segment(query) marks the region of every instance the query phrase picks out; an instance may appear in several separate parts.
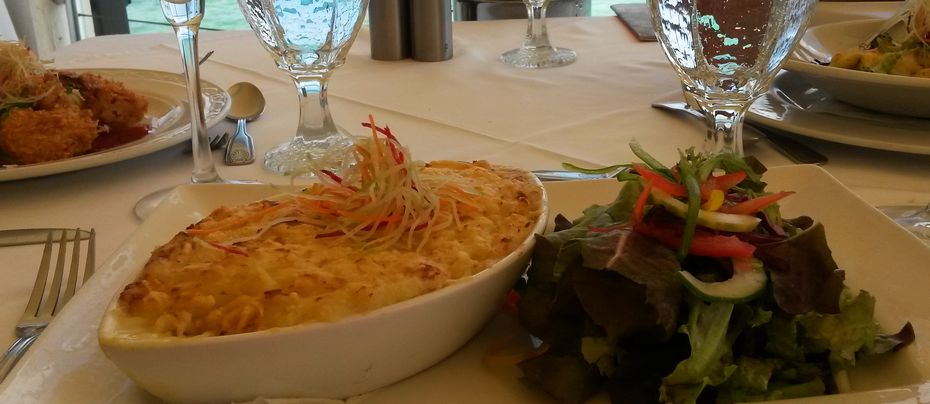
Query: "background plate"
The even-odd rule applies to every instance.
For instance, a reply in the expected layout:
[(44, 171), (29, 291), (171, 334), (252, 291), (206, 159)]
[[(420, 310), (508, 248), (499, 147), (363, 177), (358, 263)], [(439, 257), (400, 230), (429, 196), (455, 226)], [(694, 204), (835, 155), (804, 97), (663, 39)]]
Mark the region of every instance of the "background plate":
[[(786, 216), (806, 214), (823, 221), (836, 262), (846, 271), (849, 287), (867, 289), (877, 298), (876, 315), (884, 330), (898, 330), (906, 320), (914, 324), (917, 340), (913, 345), (877, 361), (862, 363), (851, 375), (852, 387), (861, 393), (805, 399), (805, 403), (845, 402), (870, 403), (913, 400), (930, 387), (930, 306), (926, 304), (926, 288), (930, 283), (930, 248), (849, 191), (818, 166), (773, 167), (764, 177), (771, 190), (792, 190), (798, 193), (781, 203)], [(159, 402), (137, 387), (105, 357), (98, 346), (96, 333), (101, 314), (112, 297), (129, 281), (128, 277), (147, 260), (152, 249), (220, 205), (244, 203), (279, 193), (280, 189), (259, 185), (204, 184), (180, 186), (116, 253), (105, 262), (43, 334), (0, 388), (0, 403), (152, 403)], [(508, 314), (501, 313), (463, 348), (435, 366), (401, 382), (348, 401), (355, 404), (400, 403), (508, 403), (551, 402), (546, 397), (521, 383), (519, 370), (512, 366), (487, 366), (482, 361), (492, 346), (508, 340), (517, 345), (528, 343), (528, 336)], [(615, 198), (619, 185), (615, 180), (546, 182), (552, 218), (558, 212), (573, 218), (591, 203), (608, 203)], [(306, 403), (325, 403), (333, 400), (313, 400)], [(592, 401), (603, 402), (604, 396)]]
[[(876, 149), (930, 155), (930, 119), (909, 118), (889, 115), (868, 111), (855, 111), (855, 107), (850, 107), (838, 101), (824, 96), (823, 92), (811, 86), (804, 78), (794, 72), (781, 72), (773, 81), (769, 91), (757, 100), (749, 109), (747, 119), (751, 122), (773, 127), (791, 133), (834, 142)], [(819, 112), (823, 110), (831, 110), (842, 111), (838, 114)]]
[[(126, 69), (61, 69), (77, 72), (93, 72), (109, 79), (123, 82), (127, 88), (148, 98), (150, 107), (145, 115), (153, 121), (153, 131), (143, 138), (114, 148), (66, 159), (30, 165), (0, 166), (0, 181), (6, 181), (43, 176), (95, 167), (141, 156), (170, 147), (190, 139), (190, 122), (185, 81), (184, 76), (174, 73), (148, 70)], [(229, 96), (224, 89), (208, 81), (201, 80), (201, 88), (204, 99), (204, 114), (208, 128), (223, 120), (231, 105)]]
[(885, 20), (880, 19), (872, 19), (840, 22), (812, 27), (807, 30), (783, 68), (802, 75), (813, 85), (826, 91), (839, 100), (864, 108), (891, 114), (924, 118), (930, 118), (930, 104), (926, 101), (930, 96), (930, 78), (912, 77), (861, 71), (821, 65), (816, 61), (829, 62), (835, 53), (857, 50), (861, 42), (881, 27)]

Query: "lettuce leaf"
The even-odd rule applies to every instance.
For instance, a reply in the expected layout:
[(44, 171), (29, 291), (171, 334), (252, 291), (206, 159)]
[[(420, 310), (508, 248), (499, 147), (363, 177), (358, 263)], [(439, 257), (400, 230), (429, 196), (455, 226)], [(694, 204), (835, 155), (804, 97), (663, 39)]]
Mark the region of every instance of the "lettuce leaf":
[(770, 274), (775, 300), (780, 309), (789, 314), (803, 314), (813, 311), (824, 313), (839, 313), (839, 296), (843, 289), (844, 277), (834, 261), (826, 240), (824, 228), (818, 221), (806, 229), (787, 240), (757, 246), (756, 256), (763, 261)]
[(847, 291), (843, 296), (840, 314), (829, 314), (811, 313), (799, 317), (798, 322), (804, 329), (804, 342), (808, 350), (812, 352), (829, 351), (829, 360), (831, 364), (840, 368), (847, 368), (856, 364), (856, 353), (863, 348), (871, 348), (878, 334), (878, 327), (873, 317), (875, 299), (867, 291), (861, 291), (854, 297)]
[(688, 301), (690, 308), (688, 322), (680, 327), (680, 332), (688, 335), (691, 347), (691, 356), (677, 365), (673, 372), (664, 378), (660, 391), (660, 396), (663, 401), (674, 403), (694, 403), (706, 386), (717, 386), (725, 382), (738, 367), (730, 362), (732, 354), (731, 350), (732, 338), (728, 338), (728, 328), (734, 305), (721, 302), (705, 303), (691, 297)]

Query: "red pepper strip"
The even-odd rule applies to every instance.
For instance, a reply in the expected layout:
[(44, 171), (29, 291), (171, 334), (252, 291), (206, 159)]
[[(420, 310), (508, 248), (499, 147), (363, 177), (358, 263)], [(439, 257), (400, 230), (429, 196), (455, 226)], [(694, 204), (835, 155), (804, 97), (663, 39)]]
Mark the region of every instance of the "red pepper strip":
[(675, 183), (667, 179), (657, 172), (650, 169), (647, 166), (637, 163), (632, 164), (633, 169), (649, 183), (655, 187), (673, 196), (679, 197), (683, 197), (687, 196), (687, 190), (681, 185)]
[(736, 172), (714, 177), (710, 176), (701, 186), (701, 198), (705, 201), (709, 198), (711, 191), (716, 190), (724, 191), (724, 193), (731, 188), (743, 181), (746, 177), (746, 172)]
[(404, 162), (404, 155), (395, 145), (393, 141), (389, 141), (388, 144), (392, 155), (396, 163), (401, 164), (405, 163)]
[[(383, 128), (375, 126), (375, 129), (380, 133), (391, 139), (396, 141), (397, 139), (390, 130), (387, 126)], [(372, 127), (371, 123), (367, 122), (362, 122), (362, 126), (367, 128), (371, 128)]]
[(342, 184), (343, 179), (331, 171), (323, 169), (321, 172), (339, 184)]
[(794, 194), (792, 191), (785, 191), (754, 198), (729, 207), (725, 206), (718, 210), (723, 213), (740, 214), (748, 215), (757, 213), (772, 204), (787, 196)]
[[(756, 247), (740, 240), (734, 236), (728, 236), (718, 235), (698, 230), (695, 234), (689, 248), (689, 254), (708, 257), (752, 257)], [(658, 226), (647, 223), (641, 223), (634, 227), (634, 231), (640, 234), (654, 239), (662, 244), (674, 249), (678, 248), (681, 242), (681, 230)]]
[(521, 297), (519, 293), (515, 290), (511, 289), (508, 293), (503, 304), (503, 307), (506, 312), (513, 314), (518, 314), (518, 305)]
[(393, 134), (390, 129), (389, 126), (386, 125), (384, 128), (382, 133), (387, 137), (392, 140), (397, 141), (397, 139)]
[(243, 250), (236, 248), (227, 246), (211, 241), (207, 241), (210, 245), (225, 252), (244, 256), (248, 256), (248, 253)]
[(641, 223), (646, 202), (648, 201), (648, 198), (653, 187), (652, 183), (647, 183), (639, 196), (634, 207), (632, 220), (635, 225)]
[[(391, 152), (396, 162), (400, 164), (404, 162), (404, 156), (402, 152), (395, 147), (394, 141), (397, 142), (397, 138), (393, 134), (388, 126), (386, 126), (383, 128), (375, 126), (376, 131), (384, 135), (393, 142), (387, 142), (390, 147)], [(362, 126), (368, 128), (372, 127), (371, 123), (366, 122), (362, 122)]]

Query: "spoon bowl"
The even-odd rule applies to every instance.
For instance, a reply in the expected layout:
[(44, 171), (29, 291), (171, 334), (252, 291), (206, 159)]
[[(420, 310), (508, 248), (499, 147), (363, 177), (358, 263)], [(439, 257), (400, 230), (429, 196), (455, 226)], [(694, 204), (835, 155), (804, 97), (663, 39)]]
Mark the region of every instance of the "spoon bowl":
[(230, 138), (226, 146), (226, 151), (224, 161), (226, 165), (244, 165), (254, 163), (254, 148), (252, 139), (246, 128), (246, 122), (256, 119), (263, 113), (266, 102), (260, 89), (252, 83), (246, 82), (240, 82), (231, 86), (227, 91), (232, 99), (232, 105), (227, 115), (227, 119), (237, 121), (236, 133)]

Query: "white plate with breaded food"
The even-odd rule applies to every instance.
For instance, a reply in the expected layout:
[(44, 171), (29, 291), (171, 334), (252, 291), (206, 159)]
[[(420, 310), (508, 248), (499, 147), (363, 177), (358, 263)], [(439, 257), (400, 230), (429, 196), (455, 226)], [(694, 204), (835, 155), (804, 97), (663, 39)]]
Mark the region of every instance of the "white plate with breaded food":
[[(176, 145), (190, 139), (190, 120), (184, 76), (175, 73), (135, 69), (76, 69), (65, 71), (49, 71), (38, 73), (43, 77), (37, 87), (47, 86), (44, 98), (30, 101), (31, 107), (10, 107), (8, 103), (0, 105), (0, 182), (38, 177), (90, 168), (138, 157)], [(229, 96), (223, 88), (207, 81), (200, 81), (207, 127), (213, 126), (224, 118), (231, 104)]]

